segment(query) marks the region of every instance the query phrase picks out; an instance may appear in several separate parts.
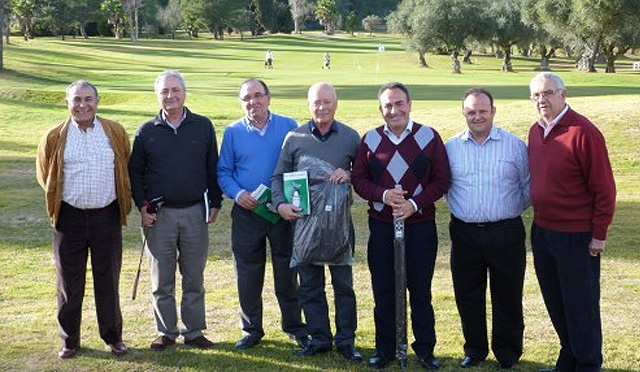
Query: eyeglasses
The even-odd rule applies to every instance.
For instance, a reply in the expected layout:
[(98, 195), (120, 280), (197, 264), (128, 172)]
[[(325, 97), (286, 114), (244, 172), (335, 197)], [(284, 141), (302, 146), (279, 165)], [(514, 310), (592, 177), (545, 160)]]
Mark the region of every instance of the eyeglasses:
[(253, 95), (249, 95), (242, 97), (240, 97), (240, 100), (244, 102), (248, 102), (252, 100), (251, 99), (261, 100), (263, 98), (267, 96), (267, 94), (260, 93), (256, 93)]
[(563, 89), (557, 89), (553, 90), (546, 90), (541, 92), (537, 92), (530, 95), (531, 100), (536, 101), (540, 99), (541, 98), (546, 98), (551, 97), (563, 91)]

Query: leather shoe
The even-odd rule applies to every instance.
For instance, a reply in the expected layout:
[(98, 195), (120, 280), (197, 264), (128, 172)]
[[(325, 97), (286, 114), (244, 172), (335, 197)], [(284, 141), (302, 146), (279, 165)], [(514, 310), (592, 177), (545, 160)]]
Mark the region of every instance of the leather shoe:
[(436, 358), (431, 354), (429, 354), (422, 357), (418, 357), (421, 364), (425, 369), (430, 370), (435, 370), (439, 368), (438, 362)]
[(358, 363), (362, 361), (363, 359), (361, 354), (356, 350), (354, 346), (350, 345), (345, 345), (347, 346), (342, 346), (337, 348), (337, 349), (344, 358), (353, 362)]
[(460, 364), (460, 367), (463, 368), (468, 368), (477, 366), (482, 360), (474, 358), (470, 356), (465, 356), (462, 360)]
[(498, 369), (513, 369), (515, 364), (515, 362), (509, 361), (502, 361), (498, 363)]
[(310, 344), (308, 346), (302, 349), (294, 351), (294, 355), (299, 356), (312, 356), (317, 354), (329, 352), (331, 350), (331, 346), (327, 347), (320, 347)]
[(57, 356), (61, 359), (68, 359), (73, 358), (76, 356), (77, 352), (77, 348), (69, 348), (63, 347), (59, 352), (58, 350)]
[(243, 337), (235, 344), (236, 348), (240, 350), (245, 350), (253, 347), (260, 343), (260, 338), (252, 335), (247, 335)]
[(389, 363), (393, 358), (391, 357), (387, 357), (381, 354), (376, 353), (369, 359), (368, 363), (369, 367), (373, 369), (384, 369)]
[(125, 344), (121, 341), (117, 341), (106, 345), (106, 350), (111, 352), (113, 355), (118, 356), (122, 356), (126, 354), (127, 354), (128, 350)]
[(295, 342), (301, 349), (303, 349), (307, 348), (310, 344), (310, 340), (308, 336), (290, 336), (291, 340)]
[(209, 349), (214, 347), (215, 345), (212, 341), (208, 340), (205, 336), (201, 335), (191, 340), (185, 340), (185, 345), (196, 347), (202, 349)]
[(155, 351), (164, 351), (167, 347), (175, 345), (175, 340), (168, 337), (164, 335), (160, 335), (151, 343), (150, 348)]

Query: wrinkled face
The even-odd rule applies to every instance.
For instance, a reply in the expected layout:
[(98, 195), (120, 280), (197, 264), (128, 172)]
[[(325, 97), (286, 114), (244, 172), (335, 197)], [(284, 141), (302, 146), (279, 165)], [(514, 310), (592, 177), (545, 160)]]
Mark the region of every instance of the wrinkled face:
[(67, 103), (69, 111), (75, 122), (82, 126), (87, 126), (91, 124), (96, 114), (98, 104), (98, 100), (93, 89), (88, 86), (74, 86), (69, 92), (67, 99)]
[(262, 124), (266, 123), (269, 111), (268, 110), (270, 103), (270, 96), (265, 91), (264, 87), (258, 81), (249, 81), (242, 86), (239, 93), (240, 101), (246, 116), (252, 123)]
[(463, 103), (463, 114), (466, 120), (469, 129), (472, 135), (476, 139), (484, 139), (490, 133), (493, 123), (494, 117), (496, 112), (496, 108), (492, 106), (489, 97), (484, 94), (470, 94), (465, 99)]
[(379, 96), (379, 108), (384, 119), (392, 131), (393, 130), (403, 130), (408, 123), (410, 119), (411, 105), (411, 101), (407, 100), (405, 93), (399, 89), (387, 89)]
[(328, 85), (320, 85), (314, 86), (309, 90), (308, 96), (309, 110), (313, 120), (318, 126), (323, 127), (329, 126), (333, 123), (337, 107), (337, 97), (332, 87)]
[(180, 83), (179, 79), (173, 76), (169, 76), (160, 83), (156, 92), (159, 103), (165, 112), (169, 114), (178, 113), (182, 111), (186, 97), (186, 92)]
[(531, 100), (539, 113), (545, 122), (549, 123), (562, 112), (565, 106), (566, 92), (558, 88), (555, 82), (549, 79), (543, 79), (536, 82), (530, 87), (531, 93)]

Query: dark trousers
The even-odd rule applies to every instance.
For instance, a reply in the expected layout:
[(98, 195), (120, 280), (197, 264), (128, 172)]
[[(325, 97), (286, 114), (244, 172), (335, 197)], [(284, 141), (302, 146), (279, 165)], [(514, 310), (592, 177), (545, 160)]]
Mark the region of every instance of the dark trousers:
[[(325, 288), (325, 269), (324, 265), (309, 264), (297, 266), (300, 277), (299, 295), (307, 324), (307, 328), (311, 337), (312, 346), (322, 348), (332, 348), (332, 339)], [(336, 332), (334, 340), (336, 347), (354, 346), (355, 332), (357, 327), (356, 300), (353, 284), (352, 266), (347, 265), (329, 265), (334, 296)]]
[(498, 361), (510, 364), (517, 362), (522, 354), (524, 325), (522, 299), (526, 261), (525, 232), (521, 217), (490, 224), (467, 224), (452, 216), (450, 227), (451, 244), (451, 267), (456, 303), (460, 315), (465, 342), (464, 347), (465, 354), (479, 360), (485, 359), (489, 350), (487, 337), (486, 302), (487, 273), (489, 277), (492, 310), (492, 333), (491, 348)]
[(306, 336), (307, 332), (302, 321), (301, 308), (298, 298), (298, 283), (296, 270), (289, 267), (292, 253), (292, 241), (291, 224), (285, 220), (281, 220), (274, 225), (256, 214), (235, 204), (232, 209), (232, 246), (240, 306), (239, 310), (241, 326), (244, 335), (251, 335), (260, 339), (264, 336), (263, 321), (263, 308), (262, 293), (265, 275), (266, 253), (266, 241), (269, 240), (273, 270), (275, 293), (281, 311), (282, 330), (289, 335), (301, 337)]
[(53, 249), (56, 266), (58, 317), (61, 338), (65, 347), (76, 348), (80, 346), (80, 331), (82, 304), (84, 295), (87, 260), (90, 251), (96, 310), (100, 336), (107, 345), (122, 339), (122, 319), (119, 301), (119, 281), (122, 259), (122, 234), (120, 225), (118, 203), (115, 201), (105, 208), (86, 210), (77, 209), (63, 202), (57, 224), (53, 232)]
[(600, 256), (594, 257), (589, 255), (590, 232), (571, 233), (554, 231), (542, 228), (534, 223), (532, 227), (531, 238), (535, 269), (543, 297), (552, 322), (560, 340), (561, 348), (556, 365), (556, 372), (583, 372), (600, 371), (602, 360), (602, 338), (599, 302), (600, 298)]
[[(436, 341), (434, 312), (431, 302), (432, 298), (431, 287), (437, 251), (438, 241), (435, 223), (431, 221), (422, 223), (405, 225), (405, 243), (407, 286), (411, 311), (411, 324), (415, 340), (412, 344), (413, 351), (420, 357), (433, 354)], [(370, 237), (368, 243), (368, 264), (371, 275), (373, 292), (375, 304), (374, 313), (374, 318), (376, 333), (376, 350), (381, 356), (391, 357), (395, 355), (396, 342), (395, 333), (395, 305), (396, 301), (394, 261), (394, 229), (392, 223), (369, 218)]]

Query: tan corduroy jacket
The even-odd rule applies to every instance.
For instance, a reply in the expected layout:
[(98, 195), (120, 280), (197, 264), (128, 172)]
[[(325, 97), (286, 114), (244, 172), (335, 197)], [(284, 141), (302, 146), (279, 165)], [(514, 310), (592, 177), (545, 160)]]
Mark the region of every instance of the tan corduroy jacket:
[[(63, 167), (63, 160), (68, 129), (72, 118), (67, 119), (44, 135), (38, 147), (36, 163), (37, 180), (45, 192), (45, 198), (47, 213), (51, 221), (51, 225), (55, 228), (58, 219), (62, 197)], [(123, 127), (118, 123), (98, 116), (113, 149), (115, 158), (114, 163), (115, 172), (116, 192), (120, 213), (120, 222), (122, 226), (126, 225), (126, 217), (131, 208), (131, 188), (128, 171), (128, 162), (130, 154), (130, 144), (128, 135)]]

